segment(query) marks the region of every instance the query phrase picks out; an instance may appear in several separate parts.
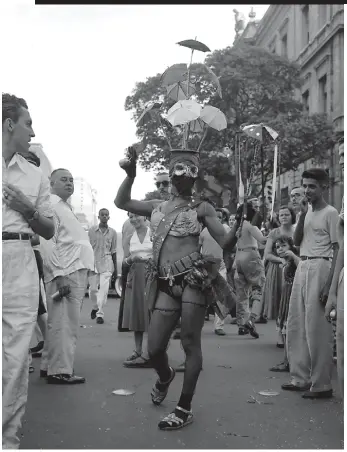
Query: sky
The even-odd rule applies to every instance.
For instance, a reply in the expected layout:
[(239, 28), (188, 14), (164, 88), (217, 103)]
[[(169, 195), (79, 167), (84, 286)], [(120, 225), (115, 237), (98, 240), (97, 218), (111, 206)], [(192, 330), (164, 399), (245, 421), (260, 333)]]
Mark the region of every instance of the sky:
[[(126, 148), (137, 141), (135, 123), (130, 112), (124, 110), (125, 97), (131, 94), (136, 82), (145, 81), (147, 77), (162, 73), (171, 65), (177, 63), (189, 63), (190, 51), (177, 45), (177, 41), (196, 38), (206, 44), (212, 51), (232, 45), (235, 35), (234, 8), (244, 13), (247, 23), (251, 5), (98, 5), (62, 6), (58, 5), (36, 6), (32, 0), (2, 0), (0, 4), (2, 53), (3, 69), (1, 73), (2, 92), (9, 92), (27, 100), (36, 136), (33, 140), (42, 144), (45, 152), (54, 168), (63, 167), (69, 169), (74, 177), (84, 177), (97, 192), (97, 208), (109, 208), (111, 218), (109, 225), (119, 231), (127, 217), (125, 212), (116, 208), (113, 202), (119, 186), (125, 175), (118, 163), (124, 156)], [(133, 188), (133, 198), (142, 199), (147, 192), (154, 190), (154, 173), (139, 169)], [(253, 5), (257, 20), (261, 19), (269, 5)], [(195, 51), (193, 62), (202, 62), (207, 54)]]

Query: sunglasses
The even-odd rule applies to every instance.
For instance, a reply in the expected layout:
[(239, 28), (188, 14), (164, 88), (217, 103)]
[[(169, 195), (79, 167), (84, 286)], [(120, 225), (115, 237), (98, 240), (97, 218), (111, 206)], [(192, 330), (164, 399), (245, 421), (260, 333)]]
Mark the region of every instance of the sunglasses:
[(164, 187), (168, 187), (169, 185), (169, 181), (163, 181), (159, 182), (156, 182), (155, 184), (158, 189), (161, 185)]

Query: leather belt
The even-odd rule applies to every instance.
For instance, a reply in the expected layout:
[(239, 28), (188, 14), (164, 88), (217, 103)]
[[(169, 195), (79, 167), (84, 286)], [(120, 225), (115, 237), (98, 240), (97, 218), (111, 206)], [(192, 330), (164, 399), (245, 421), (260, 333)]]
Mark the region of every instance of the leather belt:
[(3, 241), (8, 240), (30, 240), (31, 236), (30, 234), (26, 233), (16, 233), (6, 232), (2, 232), (2, 239)]
[(199, 252), (195, 252), (187, 256), (186, 256), (177, 261), (170, 265), (166, 266), (160, 266), (158, 270), (159, 277), (163, 278), (167, 278), (170, 276), (174, 276), (190, 271), (193, 265), (193, 262), (197, 261), (201, 256)]
[(254, 247), (247, 247), (243, 248), (237, 248), (237, 251), (258, 251), (258, 248)]
[(328, 257), (315, 257), (301, 256), (300, 259), (304, 261), (307, 260), (319, 259), (323, 259), (329, 261), (332, 259)]

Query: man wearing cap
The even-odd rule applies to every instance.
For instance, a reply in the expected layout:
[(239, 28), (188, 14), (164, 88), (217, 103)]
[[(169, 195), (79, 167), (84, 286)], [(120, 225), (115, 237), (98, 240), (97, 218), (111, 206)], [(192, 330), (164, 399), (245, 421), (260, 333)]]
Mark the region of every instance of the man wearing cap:
[(49, 183), (40, 168), (30, 163), (18, 153), (28, 153), (31, 139), (35, 136), (30, 115), (25, 100), (3, 92), (2, 97), (2, 166), (3, 170), (2, 201), (2, 330), (3, 357), (2, 380), (3, 384), (2, 401), (2, 449), (18, 449), (20, 443), (17, 433), (20, 427), (27, 400), (29, 347), (37, 317), (39, 298), (39, 279), (35, 256), (30, 240), (35, 233), (49, 240), (54, 234), (53, 213), (51, 209)]
[[(327, 172), (322, 169), (313, 169), (302, 172), (302, 184), (305, 194), (305, 198), (301, 200), (299, 220), (294, 235), (294, 244), (300, 247), (300, 256), (301, 260), (296, 271), (290, 300), (287, 327), (287, 342), (291, 379), (290, 383), (283, 384), (282, 389), (290, 391), (306, 391), (302, 396), (307, 399), (332, 397), (332, 388), (331, 383), (333, 359), (333, 338), (331, 324), (325, 319), (325, 307), (334, 271), (338, 248), (336, 230), (338, 219), (338, 213), (335, 208), (327, 204), (323, 197), (324, 192), (328, 186), (329, 180)], [(308, 202), (312, 205), (312, 210), (308, 211)]]

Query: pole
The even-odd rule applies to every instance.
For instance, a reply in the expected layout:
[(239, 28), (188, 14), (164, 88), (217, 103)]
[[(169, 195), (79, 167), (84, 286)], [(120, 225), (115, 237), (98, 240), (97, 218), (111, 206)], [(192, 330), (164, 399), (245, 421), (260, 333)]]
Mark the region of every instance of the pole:
[(261, 142), (261, 149), (260, 147), (261, 155), (261, 187), (262, 207), (262, 212), (263, 220), (265, 223), (266, 218), (265, 217), (266, 212), (265, 199), (265, 190), (264, 171), (264, 152), (263, 145)]
[(281, 164), (280, 160), (281, 156), (281, 142), (279, 142), (278, 145), (278, 184), (277, 188), (278, 198), (278, 209), (281, 205), (281, 184), (280, 180), (281, 172)]

